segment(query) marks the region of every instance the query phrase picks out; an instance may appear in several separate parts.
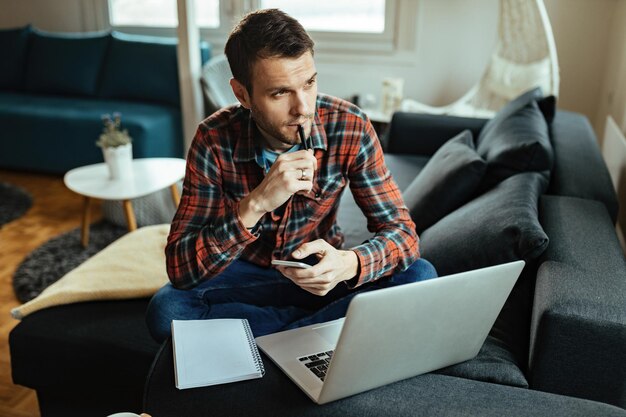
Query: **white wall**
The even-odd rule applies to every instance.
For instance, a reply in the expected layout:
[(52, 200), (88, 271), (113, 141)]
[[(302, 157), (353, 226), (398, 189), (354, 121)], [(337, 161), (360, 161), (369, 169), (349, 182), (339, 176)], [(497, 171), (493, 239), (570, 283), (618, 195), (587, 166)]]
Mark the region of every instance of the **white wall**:
[(102, 0), (0, 0), (0, 28), (15, 27), (30, 23), (40, 29), (48, 31), (57, 31), (78, 32), (96, 30), (100, 29), (98, 21), (101, 17), (97, 12), (98, 8), (94, 7), (95, 3)]
[(604, 138), (603, 132), (606, 120), (610, 114), (622, 131), (626, 133), (626, 1), (618, 0), (612, 18), (610, 36), (607, 46), (607, 59), (605, 63), (605, 71), (602, 88), (600, 93), (598, 109), (595, 122), (596, 124), (596, 129), (599, 133), (599, 138)]
[(380, 96), (382, 79), (386, 77), (400, 77), (405, 80), (404, 95), (429, 104), (442, 105), (453, 101), (465, 93), (480, 77), (487, 63), (497, 36), (498, 0), (445, 0), (421, 0), (419, 1), (401, 1), (399, 5), (401, 17), (397, 37), (400, 41), (397, 52), (387, 55), (379, 54), (366, 57), (347, 54), (339, 56), (321, 52), (317, 54), (317, 63), (320, 80), (320, 89), (345, 98), (356, 93), (370, 93)]
[(604, 125), (604, 121), (597, 123), (596, 118), (601, 99), (601, 94), (608, 54), (607, 44), (609, 39), (616, 6), (624, 0), (545, 0), (546, 8), (551, 21), (555, 38), (559, 60), (561, 81), (559, 107), (583, 113), (588, 117), (598, 132)]
[[(398, 50), (390, 54), (379, 53), (365, 56), (352, 53), (326, 53), (321, 51), (316, 54), (321, 91), (344, 97), (359, 93), (380, 94), (382, 77), (397, 76), (405, 79), (404, 95), (432, 105), (447, 104), (459, 97), (477, 81), (486, 65), (495, 42), (497, 30), (498, 0), (399, 0)], [(626, 130), (626, 0), (544, 0), (553, 27), (561, 71), (560, 107), (586, 114), (600, 133), (603, 129), (606, 115), (610, 112), (621, 126)], [(103, 0), (0, 0), (0, 27), (13, 27), (29, 23), (46, 30), (55, 31), (79, 31), (100, 29), (104, 20), (94, 5), (102, 4)], [(214, 44), (214, 50), (219, 51), (224, 45)]]

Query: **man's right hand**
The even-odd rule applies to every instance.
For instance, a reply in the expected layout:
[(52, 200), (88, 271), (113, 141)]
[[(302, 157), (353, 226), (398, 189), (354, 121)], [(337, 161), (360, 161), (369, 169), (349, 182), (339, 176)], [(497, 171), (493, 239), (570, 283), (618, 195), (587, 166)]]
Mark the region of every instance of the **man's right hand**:
[(300, 192), (307, 192), (311, 190), (317, 167), (317, 162), (312, 150), (301, 150), (296, 152), (283, 154), (278, 157), (261, 183), (247, 196), (240, 201), (239, 212), (245, 227), (253, 227), (264, 214), (272, 211), (284, 204), (294, 194)]

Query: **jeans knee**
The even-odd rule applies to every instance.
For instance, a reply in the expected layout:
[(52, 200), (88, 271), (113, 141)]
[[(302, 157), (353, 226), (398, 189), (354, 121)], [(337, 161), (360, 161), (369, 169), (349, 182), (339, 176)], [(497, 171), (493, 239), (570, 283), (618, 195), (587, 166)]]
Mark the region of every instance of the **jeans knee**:
[(157, 342), (161, 343), (169, 337), (171, 333), (171, 318), (167, 317), (166, 310), (164, 307), (163, 298), (159, 290), (152, 298), (149, 303), (147, 308), (145, 320), (150, 334)]
[(175, 289), (171, 284), (166, 284), (153, 296), (147, 308), (146, 315), (146, 324), (151, 335), (157, 342), (162, 342), (171, 335), (171, 321), (175, 319), (195, 319), (200, 314), (198, 306), (193, 302), (194, 296), (193, 291)]
[(419, 280), (425, 280), (439, 277), (434, 265), (424, 258), (420, 258), (412, 264), (410, 268), (418, 275), (422, 278)]
[(422, 258), (419, 258), (404, 271), (393, 276), (393, 281), (398, 284), (410, 283), (435, 278), (438, 276), (436, 269), (430, 262)]

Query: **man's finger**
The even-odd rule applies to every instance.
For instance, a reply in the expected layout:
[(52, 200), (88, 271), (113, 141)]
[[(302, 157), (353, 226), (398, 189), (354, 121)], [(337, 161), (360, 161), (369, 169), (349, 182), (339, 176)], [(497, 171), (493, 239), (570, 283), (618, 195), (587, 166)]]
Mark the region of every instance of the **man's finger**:
[(292, 254), (295, 259), (302, 259), (314, 254), (319, 254), (324, 256), (327, 250), (331, 247), (324, 239), (319, 239), (311, 242), (305, 243), (296, 249)]
[(332, 282), (333, 278), (331, 271), (309, 278), (302, 278), (294, 277), (298, 285), (303, 286), (321, 286), (326, 285), (331, 282)]
[(279, 156), (277, 160), (285, 162), (291, 161), (306, 160), (312, 163), (317, 168), (317, 160), (311, 151), (309, 152), (305, 150), (301, 150), (294, 152), (284, 153)]

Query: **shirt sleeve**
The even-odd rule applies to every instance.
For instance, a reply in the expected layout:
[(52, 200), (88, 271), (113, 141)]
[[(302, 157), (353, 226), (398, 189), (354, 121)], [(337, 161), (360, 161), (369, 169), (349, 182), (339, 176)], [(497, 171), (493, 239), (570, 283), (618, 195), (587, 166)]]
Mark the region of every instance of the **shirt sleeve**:
[(216, 150), (210, 147), (202, 131), (198, 129), (188, 154), (186, 171), (180, 203), (172, 223), (165, 251), (168, 277), (174, 286), (183, 289), (191, 288), (223, 271), (233, 260), (238, 258), (247, 245), (256, 240), (257, 236), (246, 229), (239, 215), (239, 203), (228, 198), (223, 191), (221, 180), (219, 159)]
[(415, 226), (404, 203), (401, 193), (386, 166), (381, 145), (371, 124), (368, 120), (359, 138), (358, 151), (349, 171), (350, 187), (356, 202), (367, 218), (367, 229), (375, 235), (367, 241), (353, 248), (359, 259), (360, 267), (356, 283), (352, 280), (348, 285), (354, 287), (364, 284), (406, 269), (419, 258), (419, 239), (415, 231)]

